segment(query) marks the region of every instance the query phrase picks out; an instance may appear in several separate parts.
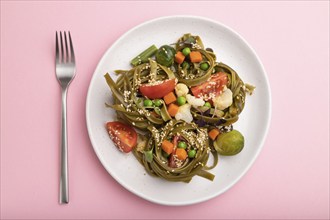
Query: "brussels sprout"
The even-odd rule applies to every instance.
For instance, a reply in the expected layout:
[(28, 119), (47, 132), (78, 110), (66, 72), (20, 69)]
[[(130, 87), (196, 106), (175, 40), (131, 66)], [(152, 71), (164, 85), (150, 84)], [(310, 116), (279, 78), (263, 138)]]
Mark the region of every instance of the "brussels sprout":
[(174, 48), (170, 46), (166, 45), (162, 46), (161, 46), (156, 53), (156, 55), (155, 55), (157, 63), (158, 63), (164, 66), (168, 67), (172, 65), (174, 61), (175, 53), (176, 53)]
[(242, 151), (242, 150), (244, 146), (244, 138), (242, 134), (238, 131), (236, 130), (232, 130), (232, 131), (225, 133), (220, 134), (214, 142), (214, 146), (216, 150), (220, 155), (229, 156), (235, 155)]

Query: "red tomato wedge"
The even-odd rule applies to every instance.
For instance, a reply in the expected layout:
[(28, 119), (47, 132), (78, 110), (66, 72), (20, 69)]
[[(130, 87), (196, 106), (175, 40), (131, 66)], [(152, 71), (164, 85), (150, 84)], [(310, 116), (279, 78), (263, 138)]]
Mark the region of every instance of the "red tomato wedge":
[(115, 122), (107, 122), (106, 126), (110, 137), (119, 150), (126, 153), (130, 152), (136, 145), (137, 143), (137, 134), (135, 130), (130, 126), (118, 121), (113, 121)]
[(224, 87), (225, 86), (226, 86), (228, 82), (228, 78), (226, 74), (227, 73), (219, 72), (212, 75), (211, 75), (210, 79), (200, 85), (196, 86), (191, 88), (191, 91), (194, 96), (198, 98), (202, 97), (207, 101), (211, 100), (214, 97), (218, 95), (223, 91)]
[(163, 82), (155, 84), (144, 84), (139, 87), (140, 91), (142, 94), (143, 95), (150, 99), (155, 99), (164, 97), (166, 95), (174, 90), (176, 84), (176, 80), (174, 79), (167, 79), (169, 80), (164, 80)]

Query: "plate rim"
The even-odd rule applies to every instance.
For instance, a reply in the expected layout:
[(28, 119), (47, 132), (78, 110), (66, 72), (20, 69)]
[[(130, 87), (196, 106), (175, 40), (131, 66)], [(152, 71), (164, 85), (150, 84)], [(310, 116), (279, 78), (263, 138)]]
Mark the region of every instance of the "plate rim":
[[(108, 173), (113, 178), (124, 188), (133, 194), (150, 202), (162, 205), (173, 206), (180, 206), (191, 205), (207, 201), (216, 197), (224, 193), (235, 185), (249, 170), (255, 162), (264, 146), (270, 128), (272, 112), (272, 102), (271, 89), (267, 73), (264, 66), (256, 52), (252, 46), (237, 32), (235, 30), (220, 22), (206, 17), (191, 15), (173, 15), (169, 16), (163, 16), (151, 19), (141, 23), (129, 29), (112, 43), (103, 54), (96, 67), (90, 80), (86, 100), (85, 109), (85, 113), (87, 129), (89, 138), (91, 142), (92, 147), (98, 159), (101, 163), (103, 167)], [(268, 110), (267, 113), (267, 121), (265, 125), (265, 131), (263, 136), (260, 140), (260, 145), (258, 149), (245, 168), (234, 180), (223, 189), (218, 191), (212, 195), (203, 197), (199, 199), (195, 199), (187, 202), (174, 202), (162, 201), (158, 199), (153, 199), (146, 196), (144, 194), (132, 189), (124, 182), (119, 179), (112, 171), (108, 169), (103, 160), (102, 157), (95, 148), (96, 142), (93, 138), (91, 134), (91, 123), (88, 117), (90, 114), (90, 110), (88, 107), (90, 106), (92, 89), (92, 85), (96, 79), (97, 71), (100, 67), (109, 51), (119, 43), (123, 37), (124, 38), (132, 32), (146, 25), (159, 22), (163, 20), (174, 19), (177, 18), (192, 19), (205, 21), (221, 27), (228, 30), (228, 31), (237, 36), (237, 38), (243, 42), (252, 53), (261, 69), (263, 73), (266, 84), (266, 88), (268, 92), (267, 101)]]

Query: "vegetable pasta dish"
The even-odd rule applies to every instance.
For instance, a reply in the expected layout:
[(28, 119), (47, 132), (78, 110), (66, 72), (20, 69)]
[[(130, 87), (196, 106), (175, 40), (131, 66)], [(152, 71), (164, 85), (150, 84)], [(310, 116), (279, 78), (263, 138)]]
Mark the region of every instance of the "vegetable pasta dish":
[[(118, 77), (115, 82), (107, 72), (104, 76), (113, 96), (113, 103), (106, 103), (106, 106), (116, 111), (118, 120), (106, 122), (106, 128), (110, 137), (119, 150), (125, 153), (132, 152), (136, 158), (150, 175), (170, 181), (190, 182), (194, 176), (199, 176), (212, 181), (215, 176), (210, 170), (218, 164), (219, 156), (232, 156), (241, 152), (244, 147), (244, 136), (237, 130), (233, 129), (233, 124), (239, 119), (239, 115), (243, 111), (247, 94), (251, 95), (255, 87), (249, 84), (244, 83), (237, 73), (229, 66), (217, 60), (216, 55), (211, 48), (205, 48), (200, 37), (188, 33), (179, 38), (176, 43), (160, 46), (152, 45), (131, 60), (131, 70), (114, 70)], [(213, 156), (213, 160), (208, 159)]]

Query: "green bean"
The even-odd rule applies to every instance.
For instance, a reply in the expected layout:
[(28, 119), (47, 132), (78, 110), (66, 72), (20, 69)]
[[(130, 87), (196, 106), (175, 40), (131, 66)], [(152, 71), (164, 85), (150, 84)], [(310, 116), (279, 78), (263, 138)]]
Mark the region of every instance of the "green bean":
[(148, 59), (154, 55), (157, 51), (158, 49), (155, 45), (151, 45), (150, 47), (145, 50), (133, 59), (132, 58), (131, 64), (134, 66), (136, 66), (140, 64), (148, 62)]

